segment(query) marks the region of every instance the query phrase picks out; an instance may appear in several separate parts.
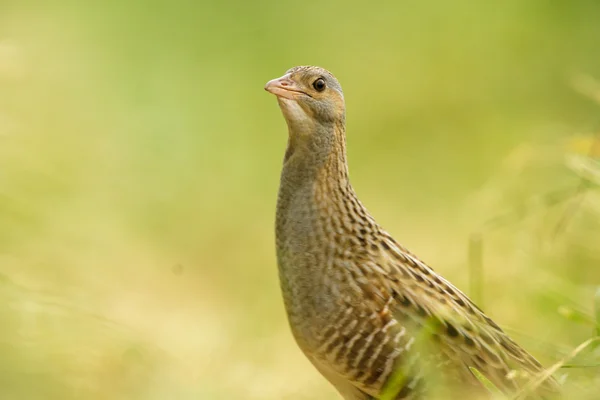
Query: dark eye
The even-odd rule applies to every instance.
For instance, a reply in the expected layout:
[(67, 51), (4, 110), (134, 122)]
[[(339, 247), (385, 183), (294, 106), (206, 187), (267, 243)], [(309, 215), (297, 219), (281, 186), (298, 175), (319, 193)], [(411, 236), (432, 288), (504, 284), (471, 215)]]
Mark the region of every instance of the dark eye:
[(326, 88), (326, 84), (323, 78), (319, 78), (313, 82), (313, 86), (316, 91), (321, 92)]

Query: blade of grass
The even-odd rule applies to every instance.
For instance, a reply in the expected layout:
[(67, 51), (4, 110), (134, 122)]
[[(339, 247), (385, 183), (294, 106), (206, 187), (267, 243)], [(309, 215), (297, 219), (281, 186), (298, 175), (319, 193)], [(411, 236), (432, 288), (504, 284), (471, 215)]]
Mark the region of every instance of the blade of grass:
[(597, 287), (596, 292), (594, 298), (594, 310), (596, 326), (595, 329), (595, 336), (600, 336), (600, 287)]
[(600, 363), (596, 364), (566, 364), (561, 367), (561, 368), (566, 369), (571, 369), (569, 368), (575, 369), (580, 368), (584, 369), (585, 368), (600, 368)]
[(530, 394), (546, 380), (549, 378), (558, 370), (568, 361), (572, 359), (589, 346), (596, 343), (600, 342), (600, 337), (595, 337), (588, 340), (582, 343), (571, 352), (568, 356), (556, 363), (551, 367), (539, 375), (536, 379), (532, 379), (526, 386), (511, 398), (511, 400), (515, 400), (524, 399)]
[[(385, 384), (379, 400), (395, 400), (404, 386), (410, 383), (406, 380), (410, 375), (410, 369), (414, 367), (416, 361), (404, 363), (394, 370), (392, 374), (388, 379)], [(441, 330), (441, 322), (438, 320), (430, 319), (427, 322), (419, 332), (412, 347), (417, 349), (421, 348), (435, 335)]]
[(563, 305), (558, 308), (557, 312), (562, 316), (570, 321), (580, 324), (585, 325), (596, 327), (596, 321), (593, 316), (589, 315), (586, 313), (569, 306)]
[(503, 399), (505, 396), (492, 382), (479, 371), (473, 367), (469, 367), (469, 369), (473, 374), (486, 389), (492, 394), (493, 398)]
[[(555, 227), (553, 235), (555, 239), (561, 231), (567, 226), (569, 220), (581, 205), (583, 201), (586, 191), (589, 187), (589, 183), (583, 176), (574, 194), (574, 200), (570, 203)], [(581, 94), (586, 96), (600, 104), (600, 83), (591, 76), (580, 74), (572, 78), (572, 87)], [(588, 155), (591, 159), (600, 147), (600, 134), (598, 134), (590, 147)]]

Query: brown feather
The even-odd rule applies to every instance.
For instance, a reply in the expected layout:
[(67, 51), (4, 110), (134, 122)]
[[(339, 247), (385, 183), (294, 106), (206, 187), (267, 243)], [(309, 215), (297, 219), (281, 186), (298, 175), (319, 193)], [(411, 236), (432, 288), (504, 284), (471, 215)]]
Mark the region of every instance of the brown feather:
[[(394, 372), (404, 368), (407, 376), (397, 398), (418, 398), (435, 374), (452, 392), (479, 393), (481, 386), (468, 369), (473, 366), (505, 393), (515, 393), (528, 379), (519, 374), (514, 379), (512, 370), (522, 371), (529, 376), (539, 375), (544, 369), (533, 357), (513, 341), (463, 293), (398, 243), (378, 225), (358, 199), (349, 181), (346, 158), (344, 98), (339, 83), (328, 71), (315, 67), (297, 67), (288, 71), (287, 76), (305, 96), (300, 95), (296, 100), (280, 99), (280, 105), (288, 123), (289, 141), (283, 168), (277, 208), (276, 229), (277, 254), (282, 289), (292, 331), (300, 347), (315, 365), (338, 389), (347, 400), (377, 398)], [(539, 395), (558, 392), (558, 384), (550, 378), (539, 391)], [(419, 336), (433, 322), (435, 327), (425, 345), (417, 344)], [(312, 90), (311, 83), (320, 77), (330, 86), (323, 92)]]

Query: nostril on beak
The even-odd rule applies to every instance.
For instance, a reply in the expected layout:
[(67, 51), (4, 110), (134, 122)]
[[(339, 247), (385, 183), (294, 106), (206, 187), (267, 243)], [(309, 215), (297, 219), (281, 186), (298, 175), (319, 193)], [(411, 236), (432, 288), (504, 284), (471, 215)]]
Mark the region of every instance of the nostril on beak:
[(274, 93), (277, 89), (286, 91), (293, 90), (295, 84), (293, 80), (289, 79), (289, 75), (285, 75), (281, 77), (268, 81), (265, 86), (265, 90)]

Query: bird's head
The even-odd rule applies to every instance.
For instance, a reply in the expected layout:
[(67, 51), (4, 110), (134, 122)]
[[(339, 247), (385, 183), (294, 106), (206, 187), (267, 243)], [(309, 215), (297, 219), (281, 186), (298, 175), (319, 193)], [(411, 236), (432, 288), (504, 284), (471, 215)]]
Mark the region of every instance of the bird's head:
[(269, 81), (264, 89), (277, 96), (280, 107), (291, 131), (299, 132), (312, 132), (344, 123), (345, 113), (344, 99), (341, 87), (336, 78), (328, 71), (320, 67), (308, 66), (299, 66), (288, 70), (282, 77)]

